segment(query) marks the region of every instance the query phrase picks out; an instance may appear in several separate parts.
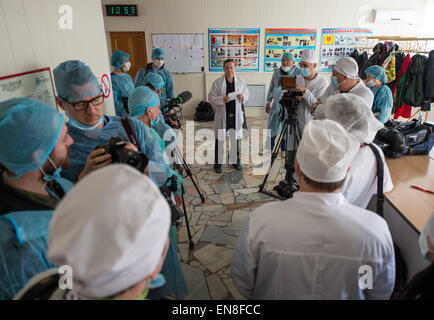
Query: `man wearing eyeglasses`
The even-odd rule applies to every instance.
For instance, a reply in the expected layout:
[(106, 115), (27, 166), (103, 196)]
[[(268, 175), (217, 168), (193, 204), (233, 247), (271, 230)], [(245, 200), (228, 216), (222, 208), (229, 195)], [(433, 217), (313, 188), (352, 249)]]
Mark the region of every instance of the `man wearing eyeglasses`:
[[(97, 80), (91, 69), (80, 60), (62, 62), (53, 72), (57, 94), (56, 101), (58, 106), (65, 111), (70, 120), (67, 124), (70, 136), (75, 140), (71, 148), (69, 168), (62, 175), (73, 182), (79, 180), (88, 173), (112, 163), (112, 156), (106, 153), (104, 149), (94, 149), (100, 145), (106, 143), (114, 136), (121, 136), (128, 141), (128, 136), (121, 122), (121, 118), (112, 116), (105, 116), (102, 109), (104, 98)], [(149, 163), (145, 171), (159, 187), (165, 184), (169, 172), (169, 168), (163, 159), (163, 151), (149, 129), (136, 119), (129, 118), (129, 123), (142, 152), (148, 157)], [(133, 144), (127, 147), (134, 149)]]

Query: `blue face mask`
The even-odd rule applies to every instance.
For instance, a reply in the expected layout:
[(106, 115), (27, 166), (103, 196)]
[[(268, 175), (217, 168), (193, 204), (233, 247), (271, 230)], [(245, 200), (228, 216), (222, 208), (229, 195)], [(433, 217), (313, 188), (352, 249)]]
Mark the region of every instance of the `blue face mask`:
[(101, 116), (97, 124), (93, 126), (90, 127), (83, 124), (77, 121), (71, 116), (67, 113), (66, 113), (67, 115), (70, 119), (68, 123), (68, 125), (77, 129), (85, 131), (89, 131), (94, 129), (101, 125), (102, 122), (103, 124), (104, 119), (104, 115), (101, 115)]
[(151, 120), (150, 123), (151, 127), (155, 127), (159, 122), (159, 118), (156, 119), (158, 120)]
[(301, 76), (306, 77), (310, 76), (311, 74), (308, 68), (301, 68), (300, 71)]
[(428, 258), (428, 254), (430, 251), (430, 249), (427, 242), (427, 235), (425, 229), (421, 232), (419, 239), (419, 245), (421, 252), (423, 256), (426, 260), (431, 262), (432, 261)]
[[(38, 169), (43, 175), (43, 180), (49, 182), (53, 182), (47, 184), (45, 188), (48, 193), (58, 201), (60, 201), (61, 197), (69, 190), (71, 189), (72, 185), (69, 181), (61, 177), (62, 167), (57, 167), (50, 157), (46, 158), (53, 166), (56, 170), (50, 175), (46, 174), (42, 167)], [(53, 187), (53, 190), (50, 188)]]
[(333, 76), (331, 78), (331, 84), (336, 88), (337, 88), (339, 84), (338, 83), (337, 77)]
[(153, 289), (158, 288), (164, 286), (166, 282), (165, 278), (162, 274), (158, 274), (156, 278), (149, 283), (143, 294), (135, 299), (133, 300), (145, 300), (148, 294), (150, 289)]

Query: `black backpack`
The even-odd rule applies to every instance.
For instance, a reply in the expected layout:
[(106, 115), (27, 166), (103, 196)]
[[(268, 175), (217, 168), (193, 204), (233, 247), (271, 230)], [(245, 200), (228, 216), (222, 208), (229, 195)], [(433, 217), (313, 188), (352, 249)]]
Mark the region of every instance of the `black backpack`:
[(201, 101), (196, 109), (196, 112), (194, 116), (194, 120), (200, 122), (206, 122), (213, 121), (214, 119), (214, 112), (212, 106), (209, 102)]

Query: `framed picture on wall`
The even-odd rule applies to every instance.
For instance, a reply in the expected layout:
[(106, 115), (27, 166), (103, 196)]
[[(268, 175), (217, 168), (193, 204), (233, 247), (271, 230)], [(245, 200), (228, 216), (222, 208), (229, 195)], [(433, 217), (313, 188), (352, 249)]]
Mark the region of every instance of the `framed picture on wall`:
[(51, 75), (51, 71), (49, 67), (46, 68), (0, 77), (0, 101), (3, 101), (12, 98), (24, 97), (31, 98), (51, 106), (57, 109), (55, 98), (55, 93), (53, 80)]

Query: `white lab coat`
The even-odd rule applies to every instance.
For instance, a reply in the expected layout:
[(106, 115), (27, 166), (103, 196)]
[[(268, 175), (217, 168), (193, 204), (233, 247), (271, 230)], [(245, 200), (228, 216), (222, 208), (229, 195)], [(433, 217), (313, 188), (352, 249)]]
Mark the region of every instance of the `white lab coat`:
[[(350, 205), (340, 193), (309, 193), (297, 192), (292, 199), (265, 205), (252, 212), (242, 230), (233, 255), (231, 267), (231, 276), (236, 287), (243, 296), (249, 299), (271, 300), (282, 299), (388, 299), (393, 291), (395, 278), (395, 266), (393, 242), (386, 222), (375, 213)], [(369, 265), (372, 269), (373, 289), (363, 291), (359, 286), (359, 267)]]
[[(349, 92), (356, 95), (361, 97), (366, 103), (369, 107), (371, 109), (373, 105), (374, 99), (374, 95), (371, 89), (370, 89), (364, 84), (362, 80), (359, 80), (358, 84), (352, 88)], [(324, 119), (324, 107), (326, 102), (329, 97), (340, 93), (339, 89), (330, 84), (324, 94), (320, 97), (321, 103), (316, 109), (314, 116), (315, 119)]]
[[(347, 176), (343, 186), (342, 186), (341, 191), (348, 202), (358, 207), (363, 208), (367, 207), (372, 196), (377, 193), (377, 163), (376, 158), (372, 150), (369, 146), (363, 146), (358, 152), (352, 162)], [(378, 146), (373, 145), (378, 149), (383, 161), (384, 165), (383, 192), (389, 192), (393, 189), (393, 185), (388, 167), (382, 151)]]
[[(222, 136), (219, 136), (219, 129), (223, 129), (226, 130), (226, 105), (223, 99), (226, 94), (226, 85), (225, 74), (214, 81), (208, 95), (208, 100), (211, 105), (215, 108), (214, 127), (214, 133), (216, 138), (218, 137), (219, 140), (223, 140), (226, 135)], [(241, 103), (238, 98), (235, 99), (236, 119), (236, 129), (235, 127), (236, 135), (236, 139), (238, 140), (243, 138), (243, 132), (244, 114), (242, 108), (242, 104), (248, 102), (249, 92), (244, 80), (240, 77), (234, 75), (235, 87), (235, 92), (243, 93), (244, 99)]]

